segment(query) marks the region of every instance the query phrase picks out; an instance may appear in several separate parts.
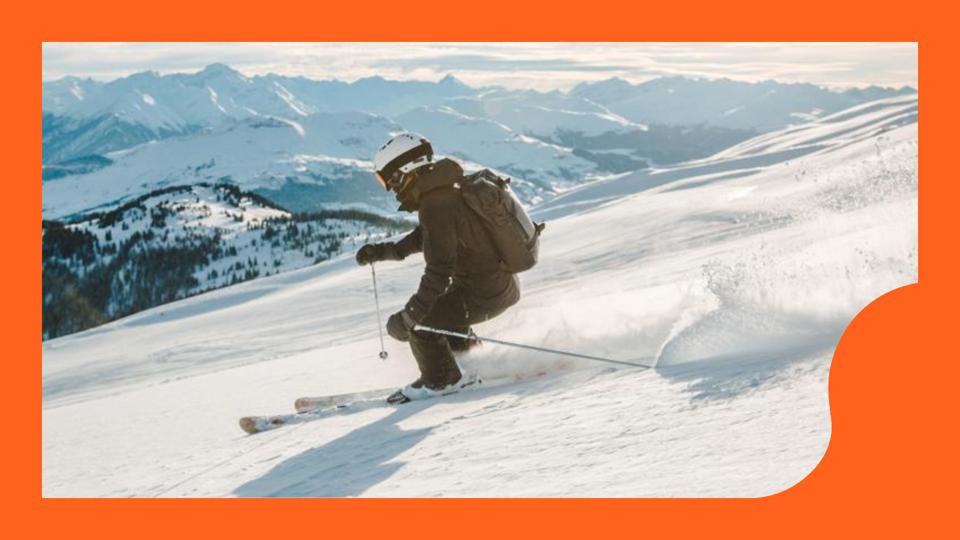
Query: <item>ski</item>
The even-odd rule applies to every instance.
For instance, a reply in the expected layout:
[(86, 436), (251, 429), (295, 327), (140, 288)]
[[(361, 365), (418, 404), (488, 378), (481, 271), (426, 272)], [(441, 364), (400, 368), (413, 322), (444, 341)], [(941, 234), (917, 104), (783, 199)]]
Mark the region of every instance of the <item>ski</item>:
[(275, 429), (284, 426), (307, 422), (341, 412), (356, 411), (389, 406), (386, 398), (393, 389), (391, 388), (373, 397), (358, 398), (339, 403), (333, 406), (294, 413), (265, 416), (248, 416), (240, 418), (239, 423), (242, 430), (249, 434), (254, 434)]
[(326, 409), (336, 407), (354, 401), (377, 398), (383, 396), (388, 396), (391, 392), (395, 390), (395, 386), (386, 388), (333, 395), (312, 397), (302, 397), (295, 400), (294, 407), (298, 413), (302, 413), (314, 411), (320, 409)]
[[(340, 412), (353, 412), (378, 407), (395, 406), (410, 402), (409, 399), (398, 400), (393, 398), (399, 391), (393, 388), (313, 398), (298, 398), (294, 404), (299, 409), (296, 413), (267, 416), (252, 416), (242, 417), (239, 422), (241, 429), (250, 435), (284, 426), (314, 420)], [(455, 388), (433, 395), (429, 399), (453, 395), (467, 388), (478, 386), (482, 381), (475, 373), (464, 377), (464, 381)], [(310, 404), (313, 408), (303, 408)]]
[[(396, 391), (395, 386), (391, 388), (327, 396), (300, 398), (294, 403), (301, 407), (316, 405), (316, 407), (302, 410), (295, 413), (267, 416), (249, 416), (243, 417), (238, 421), (242, 430), (251, 435), (289, 425), (299, 424), (337, 414), (390, 406), (399, 406), (410, 401), (390, 403), (386, 400)], [(544, 376), (545, 372), (535, 374), (502, 378), (488, 382), (475, 375), (459, 388), (428, 398), (434, 399), (483, 388), (500, 386), (537, 378)]]

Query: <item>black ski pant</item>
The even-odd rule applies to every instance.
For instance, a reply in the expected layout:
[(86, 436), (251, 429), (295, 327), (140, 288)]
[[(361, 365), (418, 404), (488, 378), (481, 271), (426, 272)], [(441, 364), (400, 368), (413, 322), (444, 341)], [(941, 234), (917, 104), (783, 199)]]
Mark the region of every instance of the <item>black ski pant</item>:
[[(410, 334), (410, 346), (421, 373), (421, 381), (429, 387), (438, 388), (459, 380), (461, 374), (453, 355), (454, 351), (465, 351), (470, 345), (465, 339), (422, 331), (415, 331)], [(425, 326), (461, 333), (470, 333), (470, 325), (488, 320), (500, 314), (516, 302), (516, 298), (508, 297), (498, 304), (491, 305), (479, 303), (461, 288), (452, 288), (441, 295), (431, 310), (420, 323)]]

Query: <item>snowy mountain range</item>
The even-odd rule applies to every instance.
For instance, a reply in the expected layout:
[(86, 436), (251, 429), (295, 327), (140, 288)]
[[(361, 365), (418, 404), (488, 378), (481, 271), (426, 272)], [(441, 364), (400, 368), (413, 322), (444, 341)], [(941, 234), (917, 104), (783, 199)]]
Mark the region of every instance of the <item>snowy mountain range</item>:
[(59, 115), (73, 117), (91, 117), (114, 114), (134, 123), (150, 127), (180, 128), (190, 125), (212, 125), (227, 119), (239, 119), (259, 116), (303, 117), (319, 112), (365, 111), (386, 116), (397, 114), (416, 107), (441, 103), (444, 99), (464, 95), (471, 95), (476, 92), (451, 76), (437, 82), (391, 81), (378, 77), (362, 79), (351, 83), (333, 80), (315, 80), (271, 74), (263, 76), (248, 77), (224, 64), (213, 64), (196, 73), (161, 75), (155, 72), (143, 72), (108, 82), (101, 82), (70, 77), (44, 83), (44, 110)]
[[(319, 415), (297, 425), (247, 437), (236, 426), (240, 415), (290, 412), (295, 397), (399, 387), (417, 376), (407, 344), (387, 340), (388, 359), (381, 360), (369, 268), (358, 268), (348, 253), (308, 267), (244, 282), (146, 310), (99, 327), (43, 342), (42, 483), (44, 497), (329, 497), (366, 496), (763, 497), (794, 486), (818, 465), (832, 437), (828, 383), (835, 343), (852, 318), (879, 295), (917, 280), (918, 111), (916, 94), (870, 102), (761, 135), (705, 158), (611, 176), (562, 192), (532, 210), (547, 223), (537, 267), (521, 275), (523, 299), (503, 315), (473, 328), (480, 336), (655, 365), (652, 370), (620, 369), (486, 342), (457, 360), (492, 382), (522, 375), (534, 378), (398, 407), (376, 406)], [(275, 212), (246, 194), (238, 200), (212, 186), (141, 201), (152, 223), (155, 208), (183, 205), (196, 221), (215, 220), (265, 249), (251, 223)], [(381, 307), (388, 313), (400, 308), (416, 287), (423, 262), (418, 257), (377, 266)], [(197, 199), (217, 201), (219, 206), (198, 207)], [(114, 239), (125, 232), (107, 220)], [(107, 231), (89, 230), (103, 243)], [(156, 213), (172, 226), (174, 214)]]
[[(450, 75), (437, 82), (392, 81), (374, 77), (349, 82), (269, 75), (248, 77), (222, 64), (214, 64), (196, 73), (161, 75), (147, 71), (105, 83), (71, 77), (43, 83), (44, 132), (44, 162), (51, 164), (92, 154), (102, 155), (147, 141), (192, 134), (239, 120), (268, 117), (298, 121), (316, 113), (365, 112), (395, 120), (404, 115), (429, 136), (445, 135), (450, 122), (442, 113), (455, 110), (472, 122), (489, 121), (499, 123), (514, 141), (529, 136), (548, 143), (557, 143), (573, 134), (590, 139), (656, 130), (661, 126), (687, 126), (687, 139), (696, 140), (696, 126), (730, 129), (724, 142), (731, 144), (756, 133), (811, 119), (865, 101), (913, 91), (875, 88), (835, 92), (811, 85), (794, 85), (769, 82), (757, 84), (677, 78), (658, 79), (637, 85), (617, 79), (580, 85), (569, 92), (541, 92), (495, 88), (471, 88)], [(646, 164), (649, 152), (641, 145), (612, 144), (603, 149), (630, 155), (637, 167)], [(448, 153), (481, 156), (485, 153), (463, 141), (437, 141)], [(491, 130), (487, 144), (503, 143), (505, 135)], [(707, 156), (715, 147), (703, 155), (658, 156), (673, 161)], [(592, 167), (604, 172), (606, 165), (597, 161)], [(487, 166), (510, 165), (476, 160)], [(441, 119), (436, 127), (429, 120)], [(663, 137), (678, 137), (670, 131)]]
[(43, 325), (44, 339), (83, 330), (142, 310), (213, 289), (318, 263), (367, 243), (409, 229), (410, 223), (356, 210), (327, 210), (311, 213), (292, 213), (256, 195), (229, 184), (198, 184), (168, 187), (149, 193), (107, 211), (88, 214), (69, 222), (51, 221), (43, 222)]
[[(636, 85), (617, 80), (582, 85), (567, 93), (469, 87), (450, 75), (437, 82), (391, 81), (376, 77), (351, 82), (321, 81), (276, 75), (249, 77), (221, 63), (195, 73), (162, 75), (147, 71), (105, 83), (70, 77), (43, 84), (43, 204), (45, 253), (58, 253), (51, 231), (93, 235), (99, 245), (82, 240), (93, 260), (43, 259), (52, 283), (69, 284), (78, 295), (68, 300), (45, 294), (45, 310), (60, 330), (44, 329), (49, 337), (255, 275), (241, 270), (226, 278), (207, 279), (219, 250), (203, 248), (197, 257), (182, 257), (176, 275), (192, 277), (176, 282), (162, 280), (171, 290), (142, 295), (117, 281), (124, 275), (111, 250), (149, 253), (162, 249), (196, 253), (200, 237), (222, 242), (232, 234), (211, 220), (197, 220), (195, 208), (165, 199), (175, 192), (209, 208), (220, 208), (223, 189), (239, 190), (249, 200), (292, 216), (355, 211), (349, 236), (387, 234), (397, 218), (395, 201), (372, 179), (371, 155), (393, 133), (410, 129), (430, 137), (439, 153), (458, 159), (468, 171), (486, 167), (513, 179), (512, 188), (529, 205), (544, 204), (582, 185), (625, 173), (710, 156), (764, 131), (817, 117), (852, 103), (902, 91), (889, 89), (835, 92), (808, 85), (755, 84), (670, 78)], [(135, 236), (129, 245), (105, 241), (104, 234), (127, 237), (102, 226), (101, 215), (148, 202), (176, 214), (149, 229), (155, 236)], [(330, 250), (318, 233), (311, 248), (304, 248), (299, 236), (281, 237), (282, 250), (305, 253), (303, 257), (283, 257), (276, 269), (292, 269), (335, 255), (352, 244), (347, 241)], [(123, 213), (125, 230), (139, 230), (141, 213)], [(345, 225), (338, 223), (325, 234), (338, 235)], [(718, 115), (718, 109), (730, 106), (738, 112)]]
[(390, 118), (420, 107), (457, 104), (462, 113), (498, 120), (522, 133), (549, 137), (556, 129), (574, 127), (591, 136), (620, 128), (642, 128), (644, 124), (692, 125), (703, 123), (766, 131), (872, 100), (916, 92), (911, 87), (898, 89), (874, 87), (836, 91), (810, 84), (789, 84), (767, 81), (758, 83), (665, 76), (636, 85), (618, 78), (580, 84), (568, 92), (472, 88), (450, 75), (438, 81), (390, 81), (377, 76), (350, 82), (270, 75), (248, 77), (224, 64), (213, 64), (196, 73), (161, 75), (155, 72), (143, 72), (108, 82), (68, 77), (43, 83), (43, 110), (54, 115), (88, 119), (111, 114), (129, 123), (152, 129), (181, 130), (255, 116), (303, 117), (318, 112), (364, 111)]
[(704, 123), (716, 126), (765, 132), (816, 119), (861, 103), (899, 95), (910, 95), (917, 91), (907, 86), (897, 89), (874, 86), (835, 91), (807, 83), (788, 84), (771, 81), (751, 83), (726, 79), (712, 80), (681, 77), (664, 77), (637, 84), (616, 78), (598, 82), (581, 83), (572, 90), (570, 94), (602, 105), (617, 114), (635, 121), (673, 125), (692, 125)]

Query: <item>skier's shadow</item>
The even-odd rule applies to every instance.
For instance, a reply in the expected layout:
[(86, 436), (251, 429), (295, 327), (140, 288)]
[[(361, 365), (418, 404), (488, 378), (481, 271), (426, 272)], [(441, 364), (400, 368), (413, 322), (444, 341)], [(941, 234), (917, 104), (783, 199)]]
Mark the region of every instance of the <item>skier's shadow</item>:
[(238, 487), (233, 494), (242, 497), (340, 497), (357, 496), (393, 475), (403, 464), (391, 460), (420, 442), (432, 431), (432, 427), (404, 430), (397, 425), (403, 420), (431, 406), (430, 401), (422, 403), (410, 403), (398, 408), (383, 418), (359, 428), (322, 446), (310, 449), (279, 464), (262, 476)]

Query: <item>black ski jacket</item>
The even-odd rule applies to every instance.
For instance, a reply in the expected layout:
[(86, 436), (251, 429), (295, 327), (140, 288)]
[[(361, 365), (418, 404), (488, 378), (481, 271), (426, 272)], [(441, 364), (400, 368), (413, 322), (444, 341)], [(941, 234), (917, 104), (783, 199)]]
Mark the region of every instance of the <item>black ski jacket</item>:
[(483, 225), (462, 200), (458, 183), (464, 176), (460, 165), (448, 158), (431, 165), (417, 177), (416, 183), (401, 200), (401, 209), (418, 210), (419, 226), (395, 244), (396, 254), (401, 259), (413, 253), (423, 252), (426, 266), (417, 291), (406, 304), (405, 309), (415, 321), (421, 321), (433, 307), (438, 297), (452, 287), (461, 289), (476, 305), (495, 311), (507, 308), (519, 300), (520, 292), (517, 277), (502, 268), (499, 254)]

